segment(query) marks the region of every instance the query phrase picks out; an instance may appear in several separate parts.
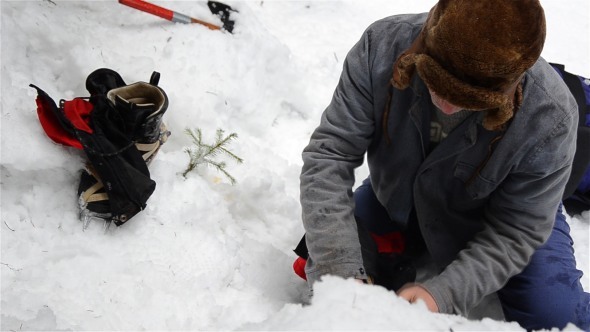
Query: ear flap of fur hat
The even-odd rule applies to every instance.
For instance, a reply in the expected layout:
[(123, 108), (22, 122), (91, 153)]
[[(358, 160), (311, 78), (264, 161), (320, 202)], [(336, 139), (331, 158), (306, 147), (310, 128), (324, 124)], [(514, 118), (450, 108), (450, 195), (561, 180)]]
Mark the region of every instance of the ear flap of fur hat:
[(545, 19), (543, 10), (538, 0), (441, 0), (430, 12), (421, 32), (410, 48), (395, 61), (392, 83), (397, 89), (405, 89), (409, 84), (415, 70), (429, 88), (451, 104), (470, 110), (487, 110), (483, 126), (491, 130), (498, 129), (512, 117), (515, 107), (515, 100), (521, 99), (519, 84), (525, 71), (533, 65), (539, 57), (545, 41)]

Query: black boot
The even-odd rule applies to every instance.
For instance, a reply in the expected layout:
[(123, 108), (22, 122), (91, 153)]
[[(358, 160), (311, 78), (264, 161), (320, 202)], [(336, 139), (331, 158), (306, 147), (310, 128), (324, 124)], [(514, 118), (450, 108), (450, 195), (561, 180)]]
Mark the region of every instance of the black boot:
[(411, 260), (405, 253), (380, 253), (376, 244), (369, 231), (365, 229), (364, 224), (360, 218), (356, 216), (358, 234), (362, 252), (363, 262), (368, 275), (372, 278), (373, 283), (392, 291), (396, 291), (401, 288), (404, 284), (414, 282), (416, 277), (416, 269)]
[[(121, 149), (112, 155), (102, 154), (95, 160), (96, 155), (89, 154), (90, 162), (82, 173), (78, 191), (80, 199), (81, 216), (86, 226), (92, 216), (108, 221), (113, 220), (116, 225), (121, 225), (146, 206), (145, 203), (155, 188), (155, 183), (150, 179), (147, 167), (170, 134), (162, 120), (164, 114), (168, 107), (168, 99), (164, 91), (157, 86), (159, 75), (155, 71), (149, 83), (142, 82), (116, 87), (112, 84), (121, 84), (122, 79), (113, 79), (117, 73), (103, 69), (90, 74), (92, 101), (108, 109), (105, 116), (101, 118), (104, 139), (117, 141)], [(117, 192), (108, 191), (103, 184), (104, 176), (115, 181), (107, 181), (119, 185)], [(112, 160), (112, 165), (99, 170), (98, 165), (110, 164)], [(105, 77), (109, 78), (104, 85), (100, 84)], [(122, 210), (130, 211), (127, 213), (113, 213)], [(105, 97), (104, 91), (110, 87)], [(124, 208), (120, 208), (123, 203)]]
[(161, 146), (166, 141), (170, 134), (162, 120), (164, 114), (168, 107), (168, 99), (164, 91), (156, 85), (143, 82), (138, 82), (133, 84), (111, 90), (106, 94), (109, 100), (119, 112), (127, 128), (127, 133), (142, 155), (147, 164), (149, 164)]

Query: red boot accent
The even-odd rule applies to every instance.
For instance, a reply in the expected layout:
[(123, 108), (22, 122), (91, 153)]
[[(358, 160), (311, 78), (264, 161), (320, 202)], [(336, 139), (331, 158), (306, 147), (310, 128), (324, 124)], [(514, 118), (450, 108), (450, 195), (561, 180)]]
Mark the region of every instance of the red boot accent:
[(400, 253), (404, 252), (405, 248), (405, 240), (401, 232), (394, 232), (385, 234), (381, 235), (377, 235), (371, 232), (370, 234), (377, 245), (378, 251), (380, 253)]
[(293, 266), (294, 272), (300, 277), (305, 280), (307, 280), (305, 270), (306, 261), (305, 259), (301, 257), (296, 257), (298, 258), (294, 261)]

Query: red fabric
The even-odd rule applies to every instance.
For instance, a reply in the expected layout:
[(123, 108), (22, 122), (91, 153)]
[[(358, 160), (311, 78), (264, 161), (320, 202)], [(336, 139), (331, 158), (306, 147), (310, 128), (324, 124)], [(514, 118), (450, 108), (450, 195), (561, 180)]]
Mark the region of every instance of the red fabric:
[(377, 235), (373, 233), (370, 233), (373, 239), (377, 245), (379, 253), (402, 253), (405, 249), (405, 240), (401, 232), (394, 232), (381, 235)]
[[(46, 133), (51, 139), (57, 143), (75, 148), (82, 149), (82, 145), (76, 137), (66, 131), (56, 117), (49, 102), (45, 98), (37, 97), (36, 100), (38, 117), (43, 128)], [(82, 99), (74, 99), (74, 100), (64, 102), (64, 112), (69, 121), (77, 128), (86, 132), (93, 133), (89, 125), (90, 114), (93, 108), (91, 103)]]
[(294, 272), (300, 277), (305, 280), (307, 280), (305, 270), (306, 261), (304, 258), (300, 257), (299, 257), (294, 261), (293, 266)]
[(66, 116), (73, 125), (78, 129), (86, 132), (92, 134), (93, 130), (89, 127), (90, 119), (90, 113), (92, 112), (93, 106), (89, 101), (82, 99), (76, 98), (75, 100), (69, 101), (64, 102), (64, 112)]

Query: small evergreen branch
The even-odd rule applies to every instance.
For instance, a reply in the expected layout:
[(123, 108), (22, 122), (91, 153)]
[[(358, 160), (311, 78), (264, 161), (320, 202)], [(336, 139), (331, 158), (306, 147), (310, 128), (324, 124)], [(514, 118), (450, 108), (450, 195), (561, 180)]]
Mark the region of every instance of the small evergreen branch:
[(222, 153), (239, 163), (243, 163), (243, 159), (231, 152), (226, 146), (238, 137), (236, 133), (232, 133), (225, 137), (223, 129), (217, 129), (215, 143), (211, 145), (203, 142), (201, 130), (198, 128), (194, 130), (188, 128), (184, 130), (186, 134), (191, 137), (194, 147), (185, 148), (185, 152), (189, 155), (190, 160), (186, 170), (181, 174), (186, 178), (188, 173), (195, 169), (198, 165), (202, 164), (211, 165), (226, 176), (230, 181), (232, 185), (236, 183), (236, 179), (225, 169), (227, 165), (225, 162), (220, 162), (213, 159)]

